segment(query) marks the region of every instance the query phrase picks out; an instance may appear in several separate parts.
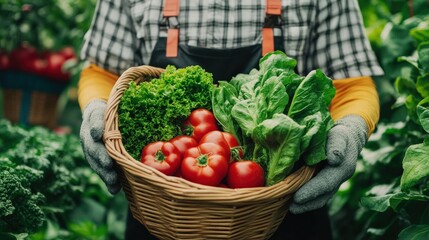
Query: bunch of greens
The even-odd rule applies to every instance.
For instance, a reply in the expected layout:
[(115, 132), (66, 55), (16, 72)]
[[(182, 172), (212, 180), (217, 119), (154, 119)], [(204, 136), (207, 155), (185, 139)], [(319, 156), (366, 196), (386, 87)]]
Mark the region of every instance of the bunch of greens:
[[(402, 74), (397, 77), (395, 85), (396, 90), (401, 96), (397, 102), (397, 106), (404, 106), (407, 111), (407, 118), (404, 125), (399, 128), (397, 124), (388, 125), (386, 131), (382, 133), (383, 138), (392, 138), (394, 133), (398, 134), (402, 141), (397, 138), (396, 145), (402, 145), (401, 152), (395, 151), (395, 147), (388, 148), (392, 154), (385, 156), (386, 161), (399, 155), (402, 159), (398, 159), (402, 166), (403, 172), (396, 175), (388, 185), (386, 184), (374, 186), (361, 201), (362, 205), (371, 210), (382, 213), (391, 214), (391, 211), (396, 212), (398, 216), (391, 218), (391, 224), (382, 229), (382, 232), (390, 231), (390, 225), (397, 224), (401, 225), (397, 230), (402, 230), (399, 235), (399, 239), (408, 239), (412, 236), (426, 236), (429, 231), (428, 219), (429, 203), (429, 164), (428, 160), (429, 152), (429, 34), (429, 28), (415, 28), (412, 36), (418, 45), (415, 52), (412, 56), (401, 57), (397, 60), (407, 63), (401, 70)], [(383, 188), (385, 191), (376, 191), (377, 188)]]
[(119, 129), (121, 132), (124, 145), (128, 152), (136, 159), (140, 159), (141, 149), (147, 144), (154, 141), (168, 140), (178, 135), (182, 134), (182, 126), (184, 121), (190, 114), (192, 109), (201, 108), (211, 109), (211, 93), (214, 88), (212, 74), (206, 72), (199, 66), (190, 66), (183, 68), (177, 69), (173, 66), (167, 66), (164, 72), (156, 79), (138, 84), (131, 82), (129, 87), (124, 93), (118, 108), (119, 120)]
[(417, 16), (417, 10), (422, 11), (429, 6), (427, 1), (413, 1), (414, 4), (419, 4), (420, 8), (415, 8), (415, 17), (409, 17), (407, 1), (402, 0), (397, 2), (407, 10), (401, 13), (389, 16), (388, 23), (384, 28), (380, 40), (381, 48), (379, 52), (379, 59), (386, 74), (383, 79), (378, 79), (378, 91), (382, 100), (386, 95), (385, 89), (391, 88), (392, 102), (385, 102), (381, 109), (381, 117), (376, 129), (363, 150), (354, 176), (339, 189), (331, 205), (331, 218), (336, 226), (335, 233), (339, 238), (350, 239), (426, 239), (429, 231), (429, 177), (427, 157), (429, 153), (428, 142), (428, 102), (429, 63), (428, 59), (429, 39), (429, 19), (427, 14)]
[(65, 240), (80, 239), (123, 239), (126, 217), (126, 201), (123, 192), (114, 196), (109, 194), (103, 182), (88, 165), (84, 158), (79, 139), (76, 135), (59, 135), (46, 128), (38, 127), (24, 128), (18, 125), (14, 125), (5, 120), (0, 120), (0, 239), (5, 240), (25, 239), (38, 240), (52, 240), (61, 239)]
[(12, 233), (33, 233), (41, 227), (49, 214), (60, 213), (72, 209), (83, 190), (82, 182), (76, 174), (76, 165), (84, 161), (78, 138), (69, 136), (61, 136), (54, 133), (45, 128), (37, 127), (26, 129), (11, 124), (3, 119), (0, 123), (0, 236)]
[(244, 146), (245, 158), (254, 160), (262, 165), (266, 171), (266, 185), (272, 185), (284, 179), (291, 171), (297, 161), (301, 158), (307, 165), (315, 165), (326, 158), (325, 148), (327, 133), (333, 124), (328, 108), (335, 94), (331, 79), (319, 70), (314, 70), (304, 77), (295, 73), (296, 60), (288, 57), (283, 52), (275, 51), (264, 56), (260, 61), (259, 70), (254, 69), (248, 74), (240, 74), (233, 78), (229, 83), (224, 81), (219, 83), (219, 87), (214, 90), (212, 98), (212, 106), (214, 114), (224, 131), (232, 133), (240, 142)]

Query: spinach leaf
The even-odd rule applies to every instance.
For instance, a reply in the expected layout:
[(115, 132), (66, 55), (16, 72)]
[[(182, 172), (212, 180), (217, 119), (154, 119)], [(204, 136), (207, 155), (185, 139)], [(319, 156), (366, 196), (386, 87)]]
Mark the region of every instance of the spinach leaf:
[[(318, 130), (316, 133), (311, 127), (306, 131), (313, 130), (308, 134), (306, 134), (306, 141), (311, 138), (309, 146), (305, 149), (304, 158), (307, 164), (313, 165), (325, 159), (326, 157), (326, 152), (325, 148), (327, 135), (329, 130), (333, 125), (333, 121), (329, 112), (329, 106), (336, 92), (331, 80), (320, 70), (314, 70), (307, 75), (297, 88), (289, 110), (287, 115), (289, 116), (297, 122), (309, 126), (315, 126), (314, 120), (318, 118), (316, 116), (309, 118), (308, 116), (315, 114), (321, 114), (320, 125)], [(313, 136), (309, 135), (313, 132)], [(308, 123), (307, 121), (313, 121)]]
[(403, 160), (403, 167), (404, 171), (401, 178), (400, 186), (403, 191), (407, 190), (416, 185), (422, 180), (428, 176), (429, 176), (429, 162), (427, 161), (427, 157), (429, 154), (429, 144), (425, 143), (410, 145), (406, 151), (405, 156)]
[(236, 88), (231, 84), (227, 82), (223, 81), (218, 81), (219, 86), (213, 90), (212, 97), (212, 109), (213, 113), (217, 118), (218, 123), (220, 124), (223, 130), (230, 133), (234, 135), (237, 140), (241, 143), (243, 142), (240, 135), (241, 131), (237, 123), (231, 115), (231, 110), (238, 100), (237, 98), (238, 92)]
[(409, 239), (418, 240), (423, 240), (427, 239), (427, 236), (429, 236), (429, 225), (425, 225), (421, 224), (422, 225), (413, 225), (409, 226), (403, 230), (402, 230), (398, 236), (398, 240), (405, 240)]
[(215, 116), (226, 131), (237, 134), (244, 149), (245, 158), (251, 159), (261, 164), (265, 168), (267, 185), (271, 185), (284, 179), (293, 168), (294, 164), (302, 155), (308, 165), (313, 165), (326, 158), (325, 147), (327, 133), (333, 124), (328, 108), (335, 92), (332, 82), (324, 73), (317, 69), (305, 77), (295, 74), (296, 60), (279, 51), (275, 51), (264, 56), (260, 61), (260, 70), (253, 70), (248, 74), (239, 74), (231, 80), (230, 84), (222, 82), (213, 93), (212, 103)]
[(280, 113), (277, 113), (270, 119), (265, 120), (254, 129), (253, 138), (257, 144), (264, 146), (268, 151), (269, 160), (267, 168), (266, 185), (272, 185), (283, 180), (291, 171), (295, 162), (299, 159), (300, 153), (300, 140), (305, 132), (305, 126), (300, 125), (292, 119), (284, 114)]
[(261, 122), (266, 119), (272, 118), (274, 114), (283, 112), (289, 100), (284, 85), (275, 77), (271, 77), (264, 82), (256, 81), (254, 80), (243, 85), (241, 89), (241, 94), (237, 103), (232, 109), (231, 113), (235, 120), (236, 120), (247, 136), (251, 136), (254, 128)]

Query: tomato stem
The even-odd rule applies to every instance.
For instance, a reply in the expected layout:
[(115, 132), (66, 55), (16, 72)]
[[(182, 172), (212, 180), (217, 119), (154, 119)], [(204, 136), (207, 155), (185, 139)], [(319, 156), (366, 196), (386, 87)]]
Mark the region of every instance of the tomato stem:
[(209, 156), (206, 154), (202, 155), (200, 155), (200, 156), (196, 158), (198, 166), (207, 166), (208, 162), (208, 160)]
[(161, 162), (165, 160), (165, 156), (161, 150), (158, 150), (155, 155), (155, 159), (156, 161), (160, 161)]

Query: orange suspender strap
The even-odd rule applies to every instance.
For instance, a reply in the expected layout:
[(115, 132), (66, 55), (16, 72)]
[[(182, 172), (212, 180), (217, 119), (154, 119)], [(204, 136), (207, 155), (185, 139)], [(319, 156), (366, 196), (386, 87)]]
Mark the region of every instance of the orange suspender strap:
[[(178, 51), (179, 33), (179, 29), (177, 25), (173, 28), (168, 27), (167, 34), (166, 53), (166, 57), (177, 57)], [(179, 8), (180, 4), (179, 0), (165, 0), (164, 5), (163, 12), (163, 16), (167, 18), (172, 17), (178, 17), (179, 13)]]
[[(262, 56), (269, 52), (274, 51), (274, 33), (273, 26), (264, 26), (262, 30)], [(266, 15), (266, 19), (271, 16), (273, 15), (280, 16), (281, 14), (282, 7), (281, 2), (281, 0), (266, 0), (266, 7), (265, 11)], [(264, 23), (267, 24), (267, 22)]]
[(281, 15), (282, 6), (281, 4), (281, 0), (267, 0), (266, 3), (266, 15)]

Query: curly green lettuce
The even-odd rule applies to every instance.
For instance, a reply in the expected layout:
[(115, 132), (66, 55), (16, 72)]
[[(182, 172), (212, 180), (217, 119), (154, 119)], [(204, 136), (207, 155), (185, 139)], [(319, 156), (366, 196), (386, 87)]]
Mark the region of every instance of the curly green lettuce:
[(154, 141), (166, 141), (178, 135), (182, 134), (182, 125), (184, 121), (190, 114), (193, 109), (200, 108), (211, 109), (211, 94), (214, 88), (212, 74), (207, 72), (199, 66), (190, 66), (178, 69), (173, 66), (167, 66), (164, 72), (156, 79), (138, 84), (131, 82), (129, 87), (124, 93), (118, 108), (119, 124), (119, 129), (122, 135), (124, 146), (130, 155), (136, 159), (140, 159), (141, 149), (147, 144)]

